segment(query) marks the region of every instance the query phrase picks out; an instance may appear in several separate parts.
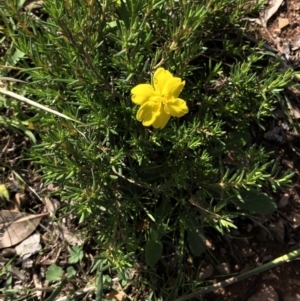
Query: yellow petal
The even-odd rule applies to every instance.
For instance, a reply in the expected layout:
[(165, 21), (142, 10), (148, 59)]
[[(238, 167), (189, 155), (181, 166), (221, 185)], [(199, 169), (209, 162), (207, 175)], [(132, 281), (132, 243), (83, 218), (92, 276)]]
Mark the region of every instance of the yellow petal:
[(177, 98), (181, 92), (185, 84), (185, 81), (183, 81), (179, 78), (177, 77), (175, 77), (171, 79), (164, 85), (163, 91), (163, 95), (168, 98)]
[(165, 109), (166, 113), (171, 115), (175, 117), (181, 117), (189, 112), (189, 110), (184, 100), (179, 98), (174, 99), (168, 100), (167, 104), (165, 105)]
[(154, 122), (155, 122), (157, 115), (161, 114), (160, 113), (160, 111), (161, 103), (154, 102), (150, 102), (148, 101), (141, 106), (138, 111), (136, 117), (138, 121), (142, 121), (143, 125), (145, 126), (149, 126)]
[(146, 102), (153, 96), (155, 96), (155, 92), (153, 88), (150, 84), (140, 84), (136, 86), (131, 90), (132, 97), (132, 101), (136, 104), (139, 105), (141, 105)]
[(161, 94), (162, 94), (162, 92), (166, 83), (173, 78), (173, 75), (168, 71), (163, 68), (158, 68), (155, 72), (153, 78), (153, 82), (155, 90), (156, 91)]
[(157, 115), (156, 119), (153, 123), (152, 126), (155, 128), (159, 128), (161, 129), (165, 127), (169, 120), (171, 116), (171, 115), (168, 114), (162, 109), (161, 113), (158, 115)]

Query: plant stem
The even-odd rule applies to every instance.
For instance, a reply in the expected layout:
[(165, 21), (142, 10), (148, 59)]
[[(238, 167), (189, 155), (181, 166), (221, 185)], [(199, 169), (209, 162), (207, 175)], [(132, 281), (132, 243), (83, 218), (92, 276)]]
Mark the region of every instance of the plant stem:
[(255, 268), (244, 273), (238, 276), (229, 278), (229, 279), (222, 281), (214, 285), (205, 288), (184, 296), (178, 298), (172, 301), (184, 301), (197, 297), (206, 293), (211, 292), (221, 287), (224, 287), (232, 284), (252, 276), (261, 273), (277, 266), (285, 262), (289, 262), (289, 261), (297, 259), (300, 255), (300, 249), (297, 249), (287, 254), (277, 258), (270, 262)]

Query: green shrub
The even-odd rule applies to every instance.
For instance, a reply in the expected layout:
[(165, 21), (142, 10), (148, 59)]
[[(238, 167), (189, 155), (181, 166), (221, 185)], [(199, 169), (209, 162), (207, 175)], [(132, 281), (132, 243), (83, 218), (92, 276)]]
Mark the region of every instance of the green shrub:
[[(245, 39), (246, 16), (257, 13), (259, 5), (246, 9), (247, 0), (167, 1), (148, 0), (104, 1), (90, 0), (45, 0), (43, 9), (36, 15), (18, 8), (18, 0), (7, 1), (5, 11), (17, 25), (13, 39), (15, 47), (26, 55), (19, 63), (24, 68), (18, 75), (29, 82), (25, 87), (27, 97), (80, 121), (83, 125), (59, 118), (44, 111), (34, 111), (33, 123), (40, 141), (32, 146), (28, 156), (39, 166), (45, 181), (60, 186), (59, 197), (69, 204), (68, 208), (89, 230), (89, 234), (104, 250), (101, 256), (114, 267), (122, 269), (134, 263), (134, 258), (143, 261), (144, 251), (148, 265), (154, 266), (168, 250), (174, 252), (183, 260), (189, 253), (199, 257), (205, 249), (205, 231), (210, 225), (222, 233), (234, 225), (234, 218), (240, 215), (272, 213), (276, 208), (274, 201), (263, 192), (270, 187), (274, 190), (290, 184), (291, 175), (278, 172), (278, 162), (251, 137), (250, 125), (263, 132), (265, 120), (270, 117), (281, 96), (280, 91), (292, 83), (293, 71), (283, 72), (269, 54)], [(151, 83), (151, 76), (161, 66), (186, 82), (180, 96), (186, 102), (190, 112), (180, 118), (172, 117), (162, 130), (144, 126), (135, 118), (139, 108), (131, 100), (131, 89), (139, 84)], [(163, 294), (170, 293), (169, 287)], [(150, 227), (145, 220), (151, 221)]]

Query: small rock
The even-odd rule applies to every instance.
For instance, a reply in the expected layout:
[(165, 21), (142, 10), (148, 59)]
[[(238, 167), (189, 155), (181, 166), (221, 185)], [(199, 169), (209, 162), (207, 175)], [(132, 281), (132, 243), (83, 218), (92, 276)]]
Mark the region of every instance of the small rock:
[(215, 247), (213, 243), (210, 239), (206, 239), (205, 244), (207, 248), (207, 249), (214, 250), (215, 248)]
[(291, 214), (290, 218), (292, 222), (292, 227), (295, 229), (299, 227), (300, 225), (300, 214), (295, 212), (291, 212)]
[(241, 253), (243, 253), (241, 254), (245, 257), (249, 257), (254, 255), (255, 254), (251, 248), (246, 248), (248, 249), (243, 248)]
[(2, 254), (4, 258), (13, 258), (16, 254), (16, 252), (14, 248), (7, 248), (3, 250), (2, 249)]
[[(278, 301), (278, 295), (274, 288), (271, 286), (266, 287), (266, 286), (262, 288), (261, 289), (258, 293), (257, 293), (249, 298), (248, 301)], [(285, 301), (287, 301), (286, 299)]]
[(229, 264), (224, 262), (225, 263), (222, 263), (217, 267), (220, 273), (223, 274), (230, 274), (230, 268)]
[(280, 208), (284, 207), (289, 203), (290, 193), (285, 193), (281, 198), (278, 203), (278, 208)]
[(280, 280), (279, 279), (278, 275), (277, 275), (271, 271), (269, 271), (269, 273), (264, 274), (262, 278), (264, 280), (272, 281), (276, 280)]
[(280, 219), (279, 221), (270, 225), (269, 229), (275, 238), (275, 239), (281, 243), (284, 243), (285, 233), (285, 229), (284, 224)]
[(202, 267), (199, 274), (198, 279), (201, 281), (209, 277), (213, 274), (213, 270), (214, 270), (213, 266), (211, 264), (205, 267)]

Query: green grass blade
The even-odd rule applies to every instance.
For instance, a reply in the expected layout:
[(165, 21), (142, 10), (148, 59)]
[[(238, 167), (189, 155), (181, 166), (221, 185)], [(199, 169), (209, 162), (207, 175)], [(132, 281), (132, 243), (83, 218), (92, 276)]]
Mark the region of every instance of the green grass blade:
[(83, 124), (83, 123), (77, 120), (71, 118), (67, 116), (52, 109), (46, 107), (40, 104), (25, 97), (15, 93), (14, 92), (5, 90), (0, 88), (0, 93), (9, 96), (26, 103), (30, 105), (40, 109), (58, 116), (63, 118), (67, 120), (71, 120), (78, 123)]
[(172, 301), (185, 301), (194, 298), (198, 297), (206, 293), (211, 292), (221, 287), (224, 287), (232, 284), (252, 276), (261, 273), (277, 266), (283, 263), (288, 262), (292, 260), (294, 260), (300, 257), (300, 249), (297, 249), (287, 254), (277, 258), (272, 261), (261, 266), (257, 267), (242, 274), (238, 276), (229, 278), (229, 279), (223, 281), (211, 286), (209, 286), (205, 288), (184, 296), (178, 298)]

